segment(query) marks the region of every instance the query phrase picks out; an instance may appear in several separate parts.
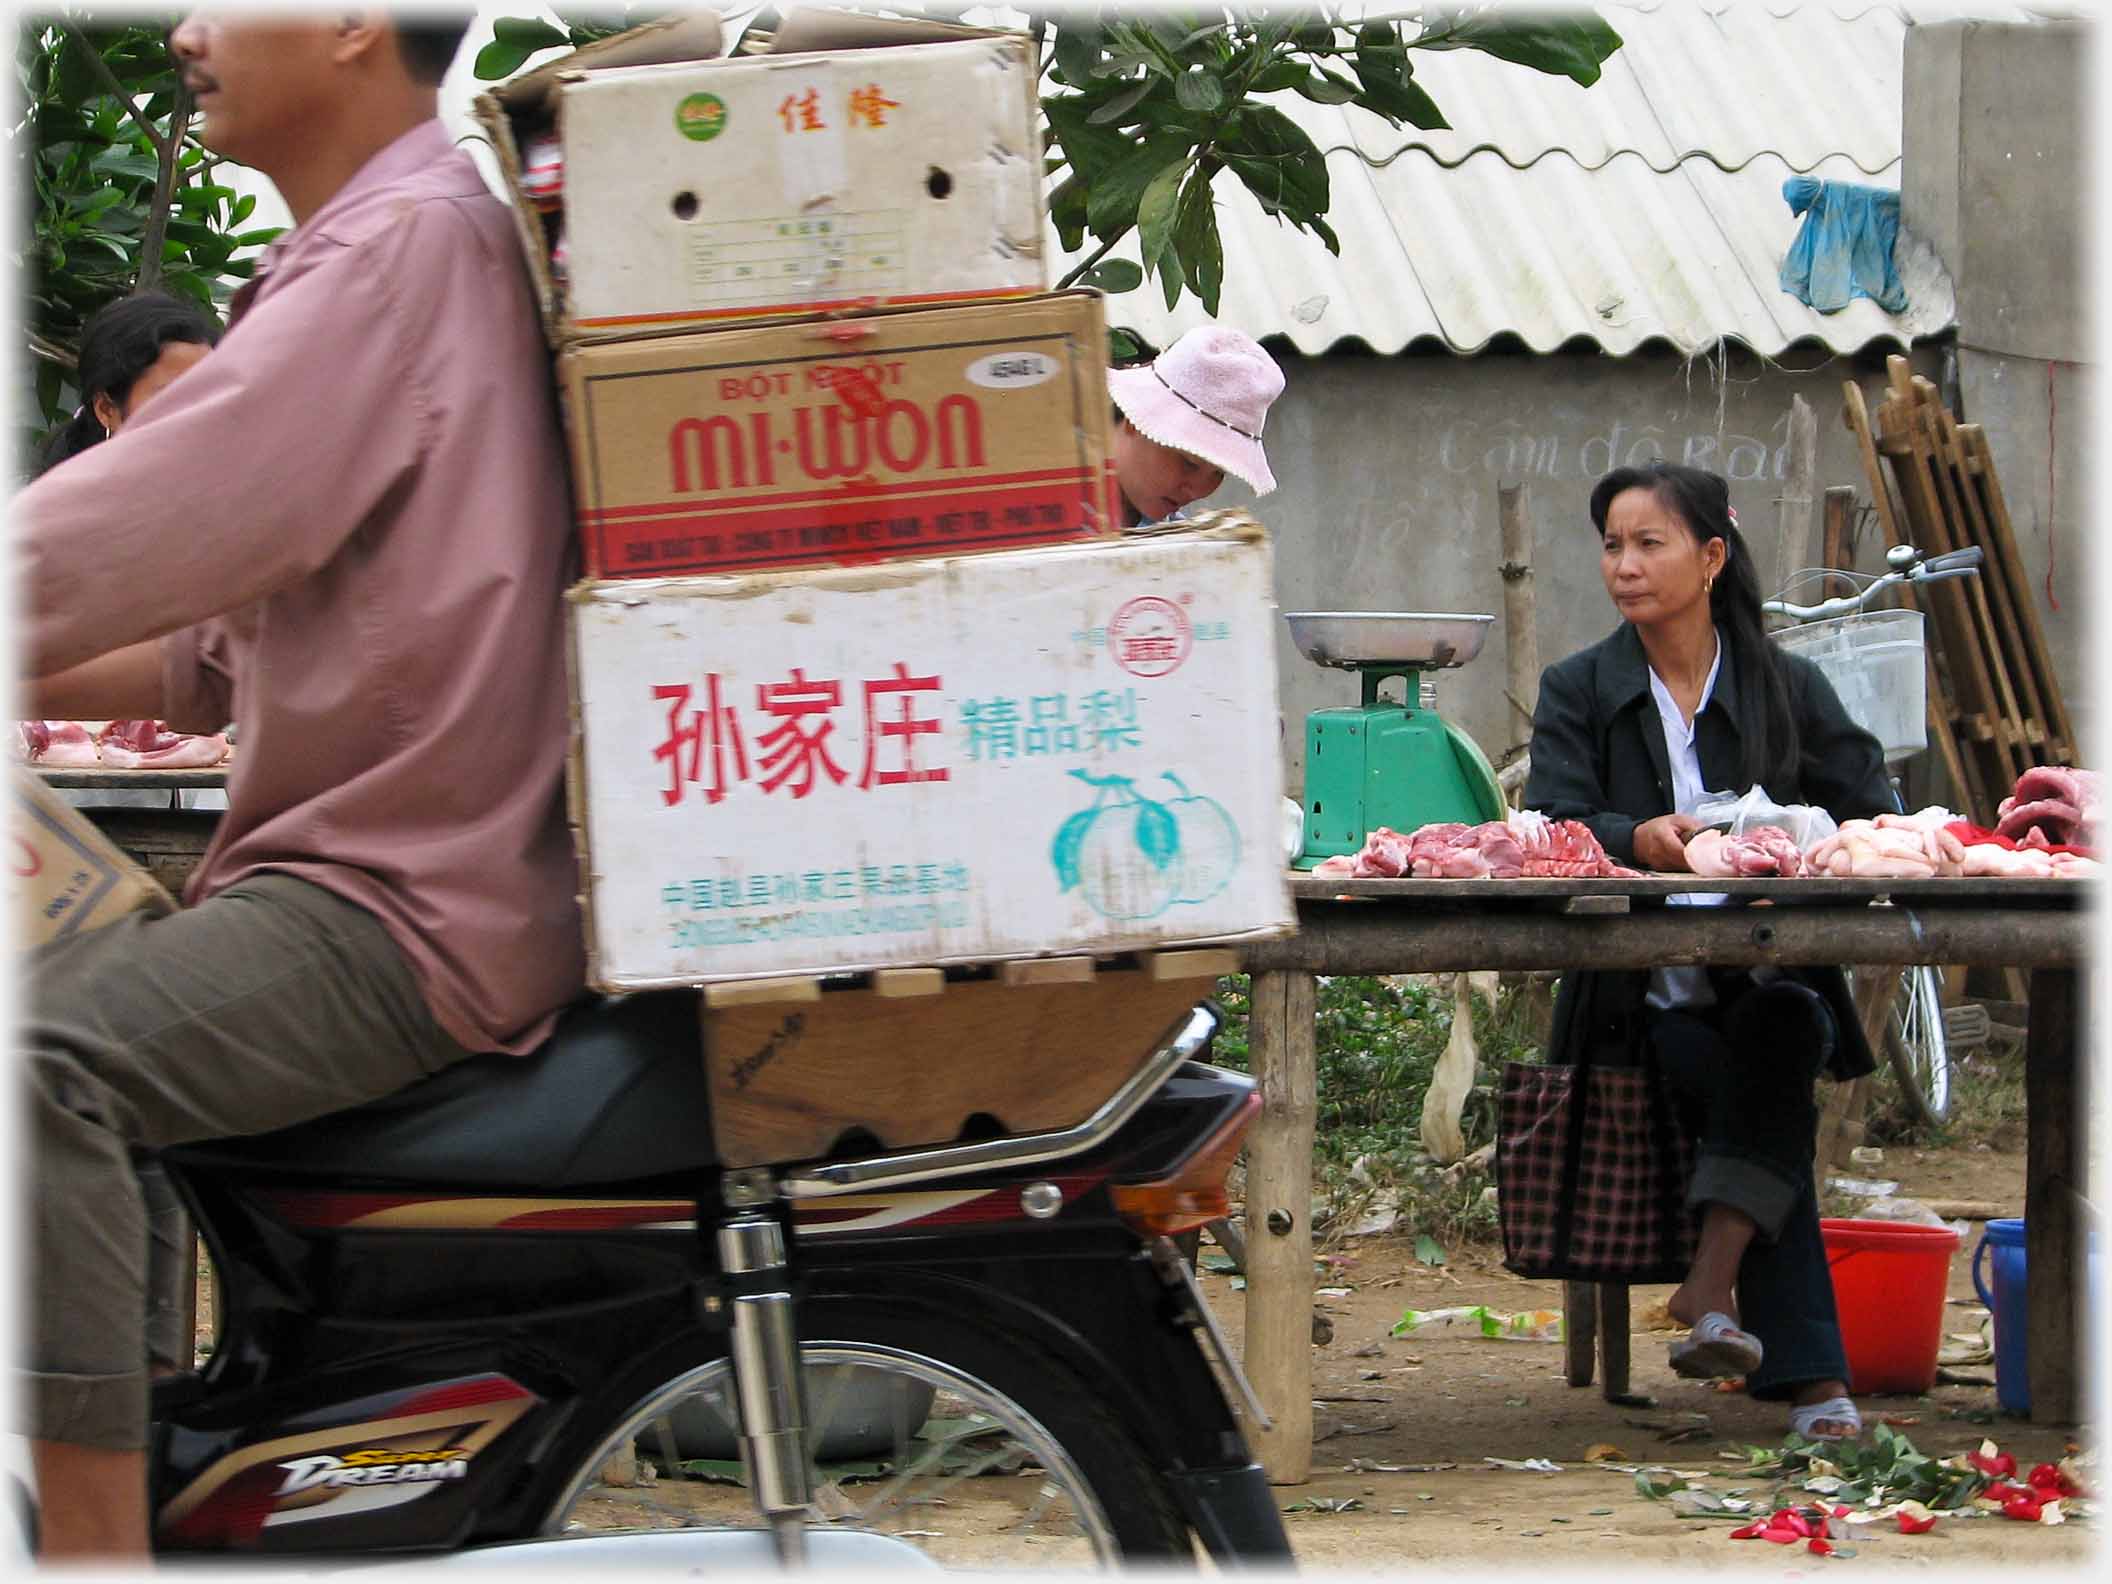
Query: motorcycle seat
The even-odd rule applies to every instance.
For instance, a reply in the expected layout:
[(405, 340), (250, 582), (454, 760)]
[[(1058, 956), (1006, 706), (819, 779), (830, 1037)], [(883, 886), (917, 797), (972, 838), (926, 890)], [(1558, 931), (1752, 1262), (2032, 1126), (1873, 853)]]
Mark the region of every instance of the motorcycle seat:
[(480, 1054), (366, 1105), (265, 1134), (192, 1143), (164, 1151), (165, 1159), (192, 1169), (230, 1168), (336, 1181), (528, 1189), (571, 1188), (716, 1168), (704, 1071), (700, 1009), (696, 992), (665, 991), (583, 1001), (565, 1012), (549, 1041), (528, 1055)]

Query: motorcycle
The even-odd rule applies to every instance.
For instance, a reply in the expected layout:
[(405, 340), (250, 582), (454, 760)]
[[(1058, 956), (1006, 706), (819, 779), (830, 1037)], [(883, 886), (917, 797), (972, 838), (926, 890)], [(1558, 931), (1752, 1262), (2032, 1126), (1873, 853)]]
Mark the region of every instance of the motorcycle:
[(1075, 1128), (725, 1171), (712, 1150), (696, 996), (656, 991), (581, 1005), (534, 1056), (474, 1058), (371, 1105), (263, 1136), (167, 1149), (161, 1162), (192, 1213), (216, 1270), (217, 1341), (204, 1368), (153, 1385), (149, 1496), (157, 1553), (366, 1560), (417, 1552), (416, 1566), (644, 1560), (664, 1565), (1103, 1566), (1143, 1560), (1284, 1564), (1290, 1549), (1263, 1474), (1250, 1455), (1226, 1386), (1266, 1425), (1172, 1238), (1225, 1213), (1224, 1178), (1260, 1103), (1251, 1079), (1202, 1063), (1218, 1021), (1207, 1003), (1184, 1014), (1116, 1094)]

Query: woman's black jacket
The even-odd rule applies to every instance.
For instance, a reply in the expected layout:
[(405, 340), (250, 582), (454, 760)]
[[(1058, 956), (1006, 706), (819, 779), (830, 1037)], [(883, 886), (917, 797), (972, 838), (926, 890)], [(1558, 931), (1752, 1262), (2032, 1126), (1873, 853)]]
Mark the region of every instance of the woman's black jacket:
[[(1634, 831), (1641, 822), (1673, 811), (1670, 757), (1650, 686), (1647, 660), (1635, 628), (1625, 621), (1607, 638), (1545, 670), (1537, 702), (1524, 803), (1554, 818), (1574, 818), (1589, 826), (1615, 862), (1634, 865)], [(1798, 762), (1767, 774), (1762, 784), (1775, 803), (1823, 806), (1837, 822), (1887, 811), (1894, 805), (1877, 740), (1850, 720), (1825, 676), (1808, 660), (1777, 650), (1800, 739)], [(1549, 1060), (1574, 1063), (1588, 1043), (1594, 1061), (1630, 1064), (1639, 1056), (1647, 970), (1565, 973), (1554, 1011)], [(1738, 701), (1743, 679), (1726, 647), (1710, 699), (1696, 723), (1696, 750), (1707, 790), (1745, 791)], [(1861, 1077), (1876, 1065), (1838, 967), (1789, 970), (1829, 1001), (1840, 1033), (1831, 1069), (1837, 1078)]]

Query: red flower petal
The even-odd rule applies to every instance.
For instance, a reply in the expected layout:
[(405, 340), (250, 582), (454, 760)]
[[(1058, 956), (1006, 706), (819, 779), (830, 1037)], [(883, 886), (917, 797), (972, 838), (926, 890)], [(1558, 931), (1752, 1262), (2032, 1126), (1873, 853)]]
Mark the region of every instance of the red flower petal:
[(1730, 1537), (1735, 1540), (1743, 1540), (1760, 1537), (1765, 1533), (1766, 1527), (1764, 1523), (1756, 1520), (1731, 1532)]
[(1794, 1530), (1784, 1527), (1771, 1527), (1763, 1531), (1761, 1538), (1776, 1544), (1792, 1544), (1802, 1537)]
[(1918, 1519), (1904, 1511), (1900, 1511), (1896, 1514), (1900, 1531), (1906, 1534), (1916, 1534), (1928, 1532), (1936, 1525), (1937, 1517), (1933, 1514), (1925, 1518)]
[(2002, 1509), (2003, 1514), (2010, 1518), (2022, 1521), (2039, 1522), (2042, 1516), (2042, 1503), (2029, 1497), (2020, 1496), (2009, 1499), (2005, 1502)]
[(1800, 1513), (1792, 1509), (1784, 1509), (1777, 1512), (1770, 1521), (1770, 1528), (1786, 1528), (1798, 1537), (1809, 1537), (1812, 1533), (1810, 1522)]
[(2034, 1499), (2034, 1494), (2029, 1488), (1998, 1480), (1988, 1486), (1981, 1494), (1986, 1498), (2002, 1502), (2018, 1499)]
[(1808, 1543), (1808, 1549), (1813, 1553), (1821, 1555), (1828, 1555), (1832, 1553), (1833, 1549), (1832, 1543), (1823, 1538), (1812, 1538)]
[(2055, 1464), (2042, 1462), (2031, 1469), (2027, 1478), (2029, 1486), (2036, 1490), (2059, 1489), (2063, 1482), (2063, 1477)]
[(1851, 1508), (1845, 1504), (1841, 1504), (1834, 1507), (1831, 1513), (1831, 1517), (1844, 1519), (1850, 1516)]

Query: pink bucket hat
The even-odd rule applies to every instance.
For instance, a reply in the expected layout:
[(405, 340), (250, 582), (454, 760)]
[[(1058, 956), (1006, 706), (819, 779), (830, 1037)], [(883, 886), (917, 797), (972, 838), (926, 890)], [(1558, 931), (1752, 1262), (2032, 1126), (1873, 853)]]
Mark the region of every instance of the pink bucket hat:
[(1147, 439), (1203, 459), (1242, 480), (1260, 496), (1276, 488), (1260, 441), (1267, 412), (1286, 384), (1281, 370), (1259, 344), (1241, 331), (1221, 326), (1201, 326), (1186, 332), (1147, 366), (1108, 371), (1110, 394), (1123, 414)]

